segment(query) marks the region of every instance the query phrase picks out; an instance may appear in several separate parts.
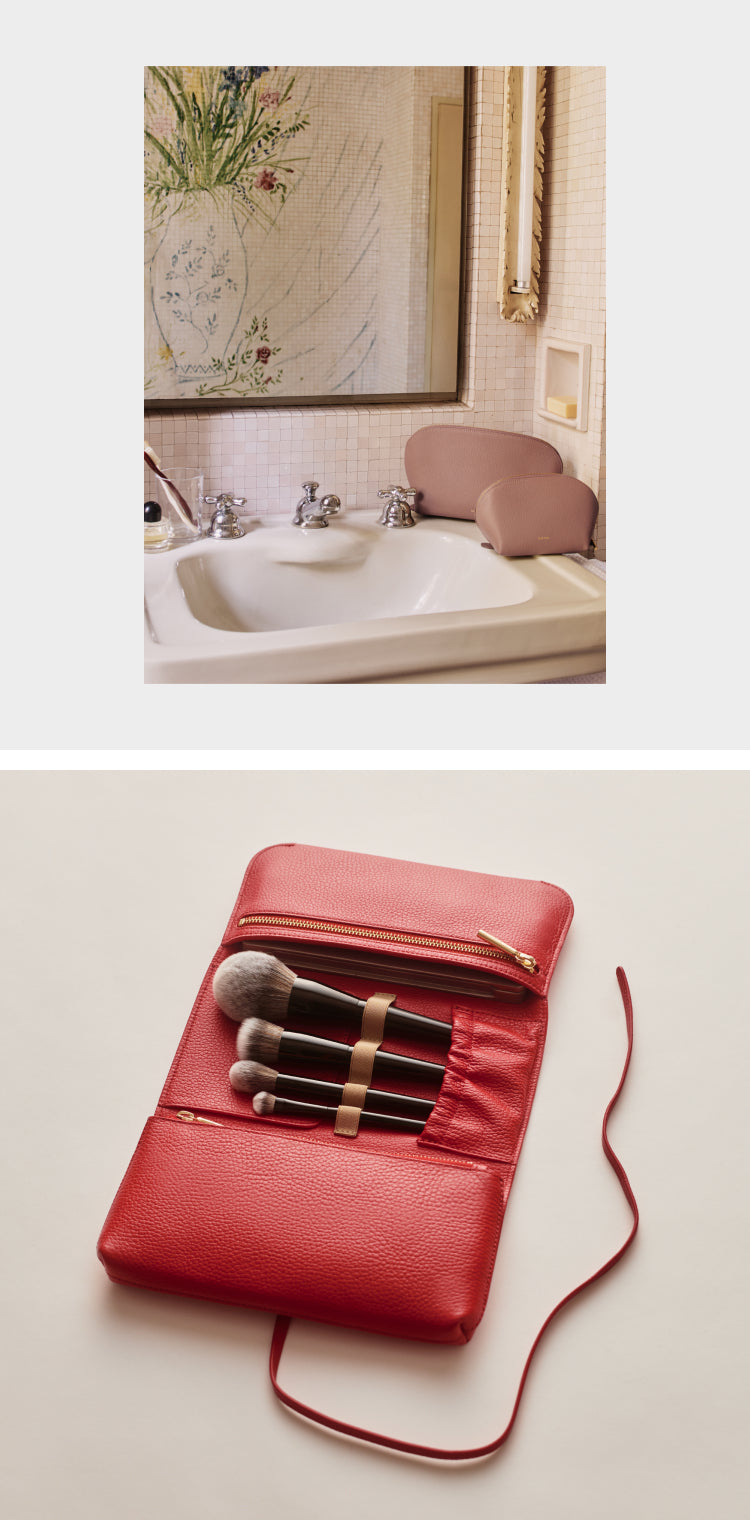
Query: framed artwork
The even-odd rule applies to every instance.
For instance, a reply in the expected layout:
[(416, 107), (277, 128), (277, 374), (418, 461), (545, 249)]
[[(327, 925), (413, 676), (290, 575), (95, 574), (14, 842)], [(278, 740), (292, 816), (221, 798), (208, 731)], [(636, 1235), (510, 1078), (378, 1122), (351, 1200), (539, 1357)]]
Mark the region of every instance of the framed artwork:
[(458, 68), (151, 67), (145, 70), (145, 395), (149, 406), (265, 405), (296, 402), (456, 396), (460, 275), (464, 69)]

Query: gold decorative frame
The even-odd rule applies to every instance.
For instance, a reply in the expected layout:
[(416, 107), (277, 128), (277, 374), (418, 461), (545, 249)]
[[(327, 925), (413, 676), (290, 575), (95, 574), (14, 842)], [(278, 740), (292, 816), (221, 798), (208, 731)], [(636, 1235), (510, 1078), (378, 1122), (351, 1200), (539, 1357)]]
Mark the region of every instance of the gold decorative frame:
[(509, 67), (505, 72), (502, 175), (501, 184), (501, 242), (497, 297), (501, 316), (508, 321), (521, 322), (534, 320), (538, 314), (541, 230), (541, 204), (544, 160), (543, 125), (545, 117), (546, 85), (546, 68), (537, 67), (535, 149), (530, 288), (527, 292), (513, 291), (518, 223), (516, 187), (520, 165), (522, 67)]

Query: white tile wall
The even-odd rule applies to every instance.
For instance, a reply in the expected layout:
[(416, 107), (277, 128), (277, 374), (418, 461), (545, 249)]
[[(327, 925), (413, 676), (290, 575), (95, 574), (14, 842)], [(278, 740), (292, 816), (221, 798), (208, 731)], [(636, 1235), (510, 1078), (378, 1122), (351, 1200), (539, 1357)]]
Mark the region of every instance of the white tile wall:
[[(473, 114), (470, 126), (470, 198), (465, 316), (465, 367), (460, 402), (446, 405), (246, 408), (218, 413), (149, 413), (145, 433), (165, 466), (201, 464), (207, 493), (230, 489), (245, 497), (254, 516), (292, 509), (304, 479), (318, 479), (323, 491), (335, 491), (348, 509), (376, 507), (378, 488), (403, 477), (404, 443), (417, 428), (437, 421), (494, 427), (549, 437), (563, 455), (567, 472), (578, 474), (598, 491), (604, 401), (603, 222), (603, 69), (554, 69), (545, 182), (549, 241), (544, 257), (549, 288), (537, 324), (514, 324), (500, 319), (496, 295), (499, 244), (503, 69), (478, 69)], [(580, 336), (593, 343), (589, 433), (579, 436), (533, 415), (537, 330), (567, 335), (586, 327)], [(575, 168), (568, 172), (565, 158), (571, 151)]]

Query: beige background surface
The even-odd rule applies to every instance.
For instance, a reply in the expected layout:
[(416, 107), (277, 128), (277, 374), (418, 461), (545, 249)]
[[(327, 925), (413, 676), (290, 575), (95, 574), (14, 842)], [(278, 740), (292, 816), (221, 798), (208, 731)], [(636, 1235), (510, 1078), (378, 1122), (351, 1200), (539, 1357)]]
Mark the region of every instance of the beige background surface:
[[(747, 1191), (745, 1093), (748, 1047), (745, 878), (748, 840), (748, 779), (742, 774), (264, 774), (4, 774), (0, 780), (0, 824), (5, 844), (0, 891), (5, 1004), (2, 1069), (5, 1395), (1, 1416), (4, 1513), (16, 1520), (123, 1520), (160, 1513), (195, 1520), (253, 1513), (329, 1520), (337, 1495), (355, 1492), (362, 1520), (398, 1515), (525, 1520), (630, 1520), (633, 1514), (678, 1520), (739, 1516), (745, 1427)], [(271, 1316), (111, 1286), (93, 1254), (99, 1229), (147, 1115), (152, 1111), (200, 979), (226, 922), (248, 857), (259, 848), (285, 838), (556, 881), (575, 898), (576, 916), (553, 982), (548, 1048), (484, 1320), (468, 1348), (418, 1346), (297, 1324), (283, 1370), (287, 1386), (335, 1411), (419, 1440), (477, 1443), (498, 1432), (507, 1418), (524, 1355), (549, 1307), (620, 1244), (630, 1217), (598, 1146), (602, 1112), (619, 1076), (626, 1041), (613, 968), (624, 962), (635, 995), (637, 1043), (631, 1077), (611, 1135), (642, 1203), (642, 1232), (627, 1261), (557, 1323), (537, 1357), (516, 1431), (504, 1453), (474, 1467), (435, 1467), (347, 1442), (305, 1424), (276, 1404), (265, 1380)]]

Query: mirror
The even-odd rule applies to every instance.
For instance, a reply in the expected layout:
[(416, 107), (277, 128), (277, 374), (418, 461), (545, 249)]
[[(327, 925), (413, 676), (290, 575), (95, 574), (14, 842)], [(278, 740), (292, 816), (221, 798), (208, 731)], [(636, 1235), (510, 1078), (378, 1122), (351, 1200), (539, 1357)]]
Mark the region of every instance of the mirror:
[(146, 402), (150, 408), (266, 405), (456, 398), (461, 254), (464, 69), (393, 67), (153, 67), (145, 75), (145, 234)]

